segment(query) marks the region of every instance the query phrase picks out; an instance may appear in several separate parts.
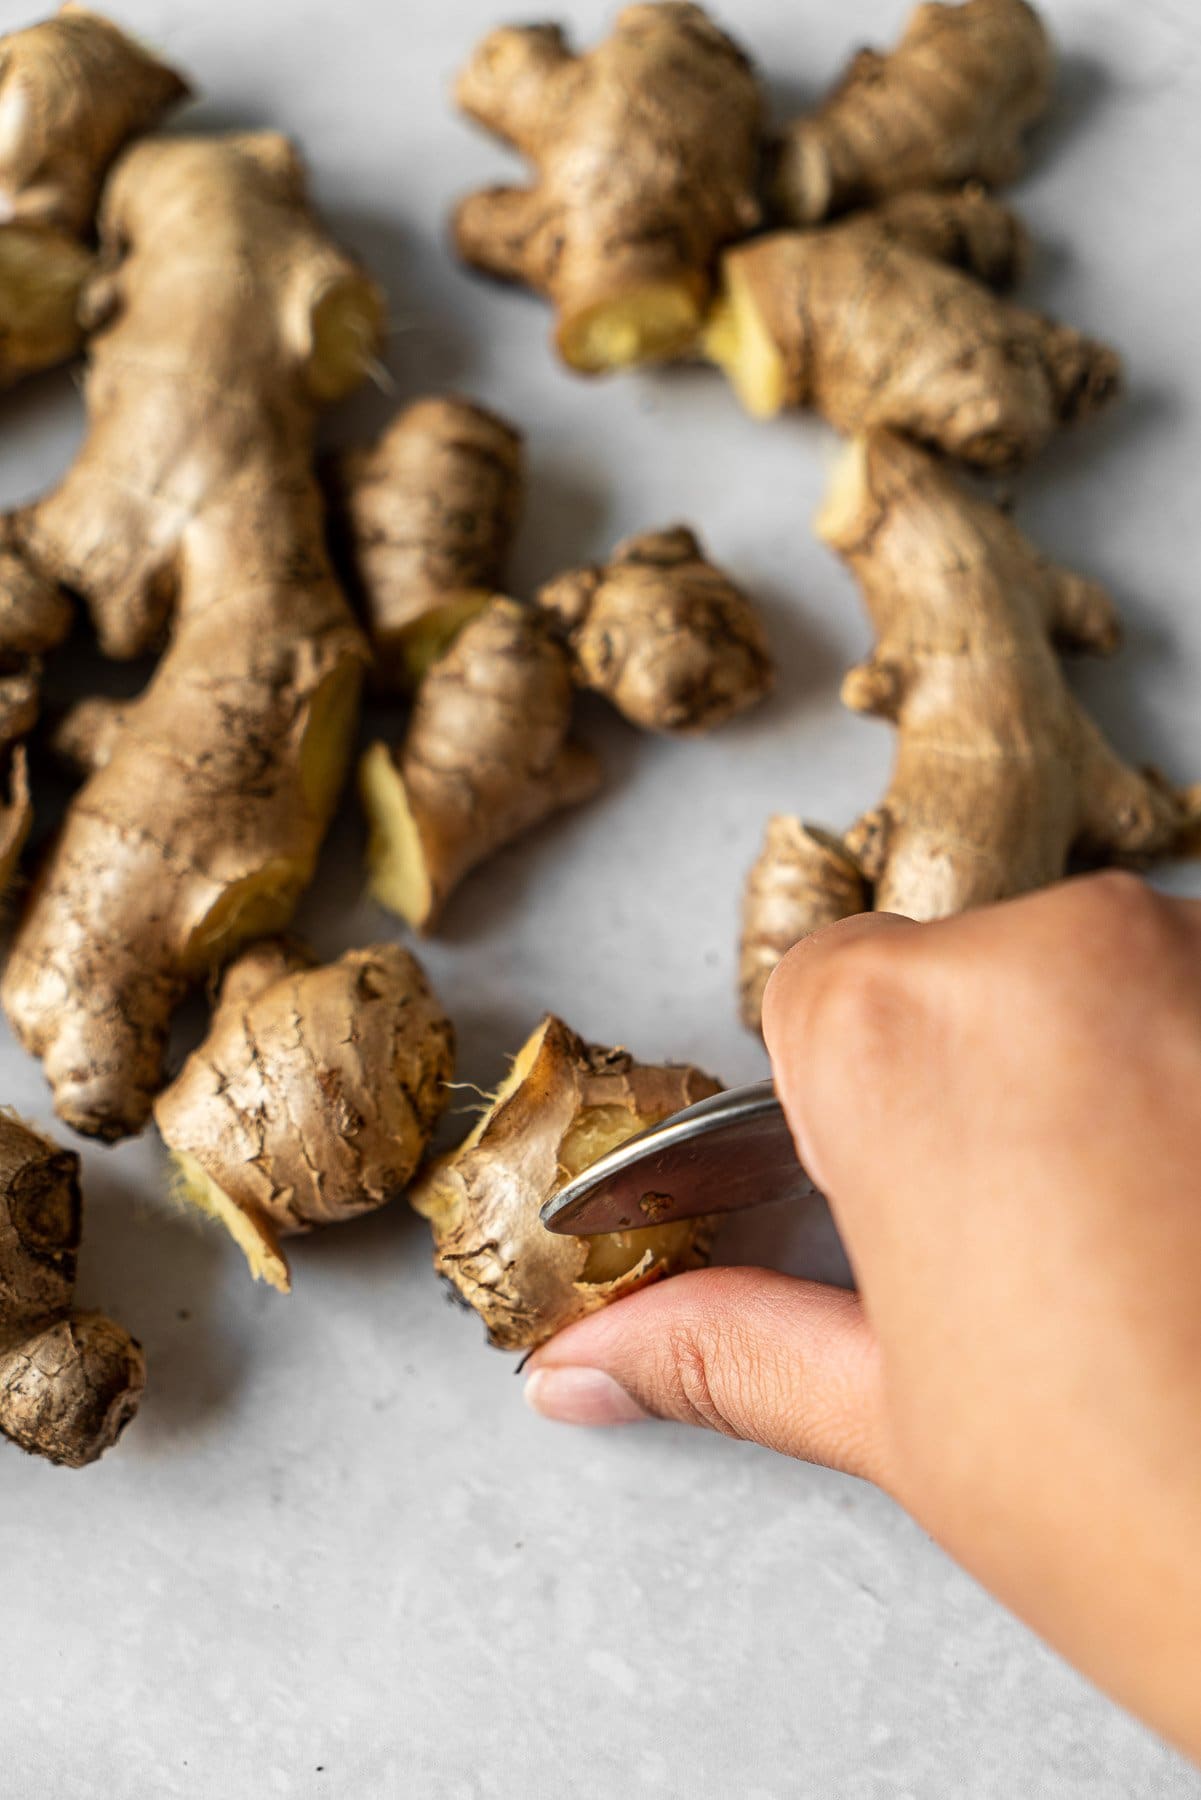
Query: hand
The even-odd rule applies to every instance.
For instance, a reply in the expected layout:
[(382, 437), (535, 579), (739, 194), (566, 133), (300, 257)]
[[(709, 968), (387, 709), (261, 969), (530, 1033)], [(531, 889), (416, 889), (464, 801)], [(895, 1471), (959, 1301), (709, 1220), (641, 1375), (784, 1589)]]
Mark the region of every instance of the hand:
[(528, 1395), (538, 1412), (589, 1424), (651, 1415), (692, 1421), (873, 1480), (892, 1494), (966, 1567), (1088, 1674), (1197, 1757), (1201, 1745), (1201, 904), (1165, 899), (1128, 875), (1101, 875), (930, 926), (868, 914), (822, 930), (792, 951), (768, 987), (764, 1026), (777, 1084), (803, 1161), (828, 1197), (853, 1265), (860, 1297), (757, 1269), (710, 1269), (648, 1289), (564, 1332), (534, 1357)]

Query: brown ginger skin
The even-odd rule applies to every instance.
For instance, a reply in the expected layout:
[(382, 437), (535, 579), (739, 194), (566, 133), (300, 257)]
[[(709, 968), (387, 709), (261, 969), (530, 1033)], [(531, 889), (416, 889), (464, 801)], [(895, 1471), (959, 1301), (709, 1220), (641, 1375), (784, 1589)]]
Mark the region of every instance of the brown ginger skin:
[(556, 341), (561, 356), (573, 368), (587, 373), (676, 355), (692, 342), (709, 295), (713, 260), (721, 245), (755, 228), (761, 215), (756, 191), (762, 104), (754, 73), (740, 49), (695, 5), (667, 1), (625, 7), (607, 39), (587, 54), (574, 54), (558, 26), (502, 27), (483, 40), (458, 80), (455, 97), (463, 110), (525, 156), (538, 169), (531, 188), (498, 187), (470, 195), (459, 205), (454, 222), (455, 244), (464, 260), (496, 276), (524, 283), (549, 297), (556, 311)]
[(861, 868), (835, 835), (786, 815), (774, 815), (768, 821), (762, 848), (746, 879), (742, 904), (742, 929), (738, 975), (740, 1014), (748, 1029), (759, 1030), (764, 992), (773, 970), (800, 938), (821, 926), (870, 908), (868, 888)]
[(290, 1290), (290, 1275), (280, 1239), (354, 1218), (383, 1205), (402, 1191), (415, 1172), (448, 1098), (454, 1055), (454, 1031), (414, 957), (396, 944), (382, 944), (350, 951), (321, 968), (296, 947), (266, 941), (249, 947), (228, 967), (206, 1039), (155, 1103), (155, 1122), (182, 1172), (183, 1195), (220, 1217), (243, 1248), (253, 1273), (281, 1291)]
[(942, 226), (936, 228), (928, 210), (891, 207), (879, 221), (870, 213), (812, 231), (776, 233), (731, 250), (723, 260), (723, 293), (706, 330), (706, 352), (727, 371), (748, 410), (764, 418), (788, 407), (810, 407), (847, 436), (880, 426), (898, 429), (967, 463), (1000, 470), (1027, 461), (1062, 427), (1083, 419), (1114, 398), (1120, 386), (1120, 364), (1115, 352), (1071, 329), (1015, 306), (951, 263), (967, 261), (995, 277), (1011, 262), (990, 233), (968, 219), (963, 234), (952, 230), (955, 217), (996, 205), (970, 193), (941, 198)]
[(1023, 138), (1049, 105), (1055, 57), (1045, 28), (1027, 0), (971, 0), (953, 5), (934, 2), (917, 6), (897, 47), (887, 55), (864, 49), (854, 58), (839, 85), (814, 114), (795, 121), (781, 135), (776, 153), (772, 197), (777, 218), (804, 227), (854, 207), (869, 205), (900, 191), (950, 186), (971, 179), (998, 186), (1014, 179), (1022, 167)]
[[(777, 820), (752, 877), (744, 920), (743, 981), (748, 995), (765, 984), (770, 938), (752, 902), (775, 893), (771, 948), (783, 949), (822, 922), (872, 906), (927, 921), (1048, 885), (1064, 876), (1072, 859), (1137, 865), (1179, 849), (1194, 834), (1201, 811), (1201, 788), (1174, 790), (1156, 771), (1131, 769), (1109, 746), (1068, 689), (1055, 645), (1109, 651), (1118, 639), (1117, 617), (1103, 588), (1041, 556), (998, 507), (963, 490), (942, 465), (902, 437), (881, 431), (852, 446), (817, 523), (818, 534), (844, 559), (859, 582), (877, 637), (876, 649), (843, 683), (845, 704), (894, 722), (897, 732), (893, 773), (883, 803), (862, 818), (843, 840)], [(789, 862), (805, 869), (789, 891), (780, 869)]]
[(20, 923), (0, 993), (20, 1042), (43, 1059), (60, 1115), (79, 1130), (112, 1139), (140, 1128), (161, 1083), (164, 1036), (177, 1001), (248, 938), (283, 927), (308, 880), (347, 765), (365, 646), (328, 564), (311, 450), (317, 406), (356, 385), (372, 354), (382, 306), (366, 276), (328, 240), (307, 206), (302, 168), (287, 140), (270, 133), (242, 137), (145, 140), (126, 152), (106, 189), (101, 236), (111, 266), (93, 300), (109, 321), (94, 340), (87, 379), (88, 438), (62, 485), (14, 521), (28, 566), (84, 595), (104, 647), (121, 656), (145, 650), (173, 611), (171, 643), (144, 693), (103, 715), (110, 729), (94, 735), (95, 768), (72, 804)]
[(771, 687), (773, 667), (764, 631), (747, 597), (707, 558), (696, 536), (684, 526), (630, 537), (616, 547), (609, 564), (567, 572), (543, 587), (537, 600), (565, 636), (577, 685), (602, 693), (631, 723), (648, 731), (695, 734), (710, 730), (757, 703)]
[(102, 16), (69, 4), (48, 20), (0, 38), (0, 388), (71, 356), (83, 338), (78, 302), (93, 260), (87, 244), (102, 180), (116, 154), (129, 139), (149, 129), (189, 91), (181, 78)]
[[(0, 389), (72, 356), (84, 339), (80, 300), (95, 259), (85, 239), (90, 231), (101, 180), (123, 142), (147, 129), (188, 90), (181, 79), (106, 20), (81, 8), (66, 6), (49, 21), (0, 37)], [(6, 891), (33, 821), (22, 740), (38, 718), (42, 656), (65, 638), (73, 613), (63, 593), (20, 563), (8, 533), (0, 534), (0, 756), (5, 794), (0, 804), (0, 896)]]
[(361, 789), (371, 831), (368, 855), (370, 890), (377, 900), (421, 931), (432, 931), (451, 892), (473, 867), (563, 807), (587, 800), (601, 784), (596, 756), (570, 738), (573, 692), (568, 656), (537, 611), (498, 597), (462, 629), (450, 648), (431, 668), (418, 690), (407, 734), (395, 751), (378, 742), (362, 758)]
[(375, 671), (383, 686), (412, 689), (450, 642), (458, 628), (502, 588), (507, 555), (517, 523), (522, 493), (521, 434), (497, 415), (455, 396), (423, 398), (404, 408), (372, 444), (344, 452), (328, 470), (335, 543), (355, 594), (360, 598), (376, 658)]
[(693, 1067), (642, 1065), (628, 1051), (587, 1045), (558, 1018), (547, 1016), (516, 1056), (511, 1074), (464, 1143), (434, 1164), (409, 1195), (412, 1204), (433, 1226), (436, 1268), (482, 1317), (495, 1347), (531, 1350), (565, 1326), (659, 1277), (701, 1265), (707, 1258), (710, 1232), (705, 1220), (638, 1228), (589, 1239), (551, 1234), (540, 1224), (539, 1209), (566, 1181), (637, 1132), (718, 1091), (722, 1085)]
[(1017, 215), (975, 183), (956, 190), (902, 192), (881, 201), (860, 221), (866, 229), (874, 230), (886, 241), (974, 277), (999, 292), (1013, 287), (1023, 274), (1029, 257), (1029, 236)]
[(81, 1221), (78, 1156), (62, 1149), (10, 1113), (0, 1113), (0, 1431), (23, 1449), (58, 1464), (79, 1468), (98, 1459), (117, 1439), (137, 1409), (146, 1378), (142, 1350), (124, 1329), (99, 1313), (75, 1310), (73, 1300)]
[(39, 714), (43, 656), (66, 637), (73, 617), (70, 602), (60, 590), (26, 568), (17, 555), (0, 547), (0, 765), (3, 769), (4, 794), (0, 802), (0, 898), (8, 891), (33, 820), (24, 738), (33, 729)]
[(117, 152), (129, 139), (150, 129), (168, 108), (188, 96), (187, 83), (106, 18), (82, 6), (67, 4), (48, 20), (0, 38), (0, 203), (8, 220), (54, 226), (80, 236), (90, 228), (104, 175)]

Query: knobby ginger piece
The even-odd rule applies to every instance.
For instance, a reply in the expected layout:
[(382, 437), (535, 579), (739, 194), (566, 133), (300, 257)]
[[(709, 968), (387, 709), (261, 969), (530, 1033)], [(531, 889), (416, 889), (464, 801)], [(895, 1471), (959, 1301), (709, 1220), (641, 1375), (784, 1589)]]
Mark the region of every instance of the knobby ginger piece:
[(321, 968), (295, 947), (269, 941), (248, 948), (228, 968), (206, 1040), (155, 1103), (155, 1121), (177, 1164), (183, 1197), (221, 1221), (242, 1249), (253, 1274), (284, 1293), (291, 1278), (281, 1239), (373, 1211), (403, 1191), (417, 1168), (448, 1097), (454, 1054), (454, 1031), (414, 957), (391, 943), (351, 951)]
[(948, 228), (954, 213), (996, 204), (968, 194), (942, 197), (943, 225), (937, 232), (926, 209), (890, 208), (880, 220), (870, 213), (808, 232), (786, 232), (762, 237), (725, 254), (722, 291), (705, 332), (705, 351), (724, 370), (750, 413), (765, 418), (791, 407), (810, 407), (848, 436), (882, 425), (900, 430), (970, 464), (997, 469), (1016, 466), (1036, 453), (1059, 428), (1088, 416), (1117, 395), (1121, 364), (1112, 349), (998, 297), (972, 275), (935, 257), (937, 249), (957, 262), (980, 256), (993, 274), (987, 237), (958, 235)]
[(383, 304), (372, 282), (326, 235), (308, 207), (302, 166), (286, 138), (267, 134), (143, 140), (124, 153), (107, 186), (101, 220), (102, 249), (111, 266), (92, 298), (109, 320), (93, 340), (87, 378), (88, 438), (62, 485), (9, 524), (29, 568), (82, 594), (107, 652), (127, 656), (147, 649), (172, 615), (171, 643), (140, 697), (88, 715), (93, 771), (72, 803), (17, 931), (0, 993), (20, 1042), (43, 1060), (60, 1115), (79, 1130), (111, 1139), (139, 1129), (162, 1082), (163, 1047), (172, 1012), (184, 993), (249, 939), (284, 927), (308, 880), (349, 759), (366, 646), (327, 562), (320, 494), (311, 469), (316, 409), (356, 386), (376, 354)]
[(905, 190), (954, 185), (972, 178), (994, 186), (1013, 180), (1021, 170), (1023, 139), (1049, 105), (1054, 67), (1053, 47), (1037, 14), (1024, 0), (968, 0), (963, 4), (924, 3), (915, 8), (900, 44), (891, 52), (859, 51), (836, 89), (814, 114), (795, 121), (780, 135), (773, 184), (774, 208), (779, 219), (802, 227)]
[[(80, 297), (96, 263), (87, 241), (101, 180), (124, 141), (148, 129), (187, 91), (184, 82), (101, 16), (68, 5), (49, 21), (0, 37), (0, 389), (68, 358), (79, 348), (85, 331)], [(0, 768), (5, 797), (0, 802), (0, 896), (7, 890), (33, 820), (22, 740), (37, 720), (43, 655), (67, 635), (73, 614), (64, 594), (20, 565), (7, 533), (0, 533)]]
[(564, 573), (542, 588), (537, 600), (565, 636), (577, 685), (600, 692), (633, 724), (649, 731), (686, 733), (710, 730), (757, 703), (770, 689), (774, 671), (764, 631), (749, 600), (721, 570), (707, 560), (697, 537), (684, 526), (629, 538), (617, 546), (609, 563)]
[(16, 555), (5, 549), (0, 538), (0, 763), (3, 796), (0, 800), (0, 898), (8, 891), (32, 824), (33, 812), (24, 739), (33, 728), (39, 715), (43, 655), (61, 642), (71, 627), (72, 607), (60, 589), (28, 570)]
[(68, 360), (83, 343), (84, 325), (79, 306), (84, 285), (94, 266), (94, 256), (84, 245), (62, 233), (40, 227), (0, 223), (0, 389), (10, 388), (26, 376)]
[(418, 690), (407, 734), (396, 750), (377, 742), (364, 754), (359, 783), (369, 826), (368, 871), (371, 896), (421, 931), (432, 931), (451, 892), (474, 866), (560, 809), (588, 799), (600, 785), (601, 771), (596, 756), (570, 738), (573, 691), (568, 658), (537, 611), (498, 597), (462, 628), (449, 650), (429, 670)]
[(62, 1149), (10, 1113), (0, 1111), (0, 1431), (21, 1448), (55, 1463), (78, 1468), (94, 1461), (113, 1445), (137, 1410), (145, 1382), (145, 1363), (140, 1347), (123, 1328), (99, 1313), (75, 1310), (73, 1300), (81, 1222), (78, 1156)]
[(857, 221), (890, 243), (973, 276), (998, 292), (1014, 287), (1024, 272), (1030, 255), (1028, 234), (1014, 211), (991, 196), (978, 184), (969, 184), (957, 190), (904, 192), (881, 201)]
[(870, 907), (928, 921), (1035, 889), (1062, 878), (1072, 859), (1137, 865), (1192, 845), (1201, 815), (1201, 786), (1177, 791), (1157, 771), (1131, 769), (1109, 746), (1068, 689), (1055, 645), (1110, 651), (1120, 635), (1112, 603), (1098, 584), (1052, 563), (1032, 546), (998, 507), (963, 490), (943, 466), (900, 436), (879, 431), (849, 449), (817, 522), (818, 535), (842, 557), (858, 580), (877, 636), (875, 652), (846, 676), (842, 699), (851, 708), (889, 719), (897, 726), (895, 763), (887, 795), (841, 839), (788, 820), (774, 820), (746, 896), (742, 973), (749, 1014), (775, 959), (816, 925)]
[(497, 415), (455, 396), (424, 398), (403, 409), (373, 444), (343, 453), (330, 468), (328, 482), (333, 505), (335, 542), (363, 608), (376, 657), (376, 673), (386, 687), (413, 688), (465, 623), (503, 586), (506, 559), (518, 519), (522, 487), (521, 434)]
[(674, 356), (692, 345), (709, 296), (713, 259), (721, 245), (755, 228), (761, 215), (756, 189), (763, 108), (757, 82), (745, 55), (697, 6), (668, 1), (626, 7), (618, 16), (611, 36), (589, 53), (576, 55), (558, 25), (505, 26), (484, 39), (459, 78), (455, 94), (461, 109), (523, 154), (538, 171), (533, 187), (496, 187), (466, 197), (454, 216), (454, 242), (466, 262), (502, 278), (521, 282), (548, 296), (556, 311), (556, 342), (563, 360), (578, 371), (591, 373)]
[(683, 1108), (720, 1091), (721, 1084), (694, 1067), (640, 1064), (627, 1050), (587, 1045), (559, 1019), (548, 1015), (525, 1043), (492, 1103), (459, 1148), (435, 1163), (410, 1193), (411, 1204), (432, 1224), (436, 1268), (482, 1317), (494, 1346), (530, 1350), (570, 1323), (660, 1277), (700, 1265), (707, 1259), (710, 1231), (707, 1221), (689, 1220), (586, 1238), (550, 1234), (541, 1224), (538, 1210), (562, 1185), (633, 1135)]
[(860, 867), (835, 835), (783, 814), (770, 817), (761, 851), (747, 878), (743, 894), (739, 974), (740, 1014), (750, 1030), (759, 1029), (764, 991), (775, 967), (800, 938), (823, 925), (869, 908), (868, 888)]
[(167, 109), (187, 95), (186, 83), (107, 19), (70, 4), (52, 18), (0, 38), (0, 387), (67, 358), (80, 346), (84, 325), (78, 302), (94, 261), (87, 244), (101, 183), (115, 155), (128, 140), (152, 128)]

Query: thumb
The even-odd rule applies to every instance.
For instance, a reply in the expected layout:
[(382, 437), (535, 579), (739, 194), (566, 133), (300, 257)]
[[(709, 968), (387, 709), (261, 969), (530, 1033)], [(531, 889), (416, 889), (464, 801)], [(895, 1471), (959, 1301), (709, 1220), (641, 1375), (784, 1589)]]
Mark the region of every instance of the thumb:
[(758, 1268), (717, 1268), (681, 1275), (648, 1288), (564, 1330), (531, 1358), (525, 1396), (534, 1410), (549, 1418), (580, 1424), (622, 1423), (651, 1416), (697, 1424), (878, 1482), (883, 1476), (880, 1382), (875, 1343), (856, 1295)]

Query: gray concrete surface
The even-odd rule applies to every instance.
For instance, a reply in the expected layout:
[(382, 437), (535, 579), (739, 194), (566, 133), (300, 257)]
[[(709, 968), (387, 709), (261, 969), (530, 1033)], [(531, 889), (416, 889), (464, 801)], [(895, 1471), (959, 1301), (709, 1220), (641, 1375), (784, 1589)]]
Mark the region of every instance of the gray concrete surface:
[[(749, 1448), (668, 1428), (594, 1436), (546, 1426), (525, 1412), (509, 1361), (486, 1350), (477, 1321), (450, 1307), (429, 1270), (425, 1228), (400, 1210), (299, 1248), (291, 1300), (252, 1288), (233, 1246), (171, 1210), (160, 1149), (150, 1137), (114, 1152), (86, 1148), (90, 1215), (81, 1294), (118, 1312), (145, 1340), (152, 1377), (142, 1417), (108, 1461), (77, 1476), (0, 1453), (0, 1634), (9, 1650), (0, 1719), (5, 1800), (359, 1800), (667, 1796), (689, 1800), (1175, 1800), (1201, 1794), (1201, 1781), (1041, 1648), (874, 1491)], [(784, 806), (841, 824), (880, 792), (890, 734), (839, 709), (838, 675), (869, 641), (852, 586), (808, 531), (835, 445), (805, 420), (756, 427), (702, 371), (585, 385), (551, 362), (542, 306), (471, 280), (447, 256), (443, 222), (455, 194), (504, 177), (508, 159), (451, 115), (446, 82), (477, 36), (507, 11), (501, 0), (122, 0), (118, 11), (197, 78), (196, 127), (278, 125), (304, 145), (326, 213), (388, 283), (394, 331), (388, 360), (401, 396), (453, 383), (514, 415), (528, 428), (533, 481), (516, 571), (521, 589), (635, 528), (688, 518), (761, 600), (784, 672), (775, 699), (753, 718), (699, 745), (644, 742), (593, 708), (585, 724), (613, 771), (603, 798), (501, 858), (464, 892), (427, 961), (461, 1028), (464, 1077), (488, 1086), (541, 1009), (555, 1007), (586, 1034), (708, 1064), (732, 1081), (759, 1076), (763, 1055), (735, 1022), (732, 988), (738, 888), (768, 810)], [(1112, 666), (1079, 668), (1078, 686), (1120, 745), (1187, 778), (1201, 774), (1201, 610), (1197, 596), (1201, 398), (1201, 252), (1195, 187), (1201, 152), (1201, 17), (1187, 1), (1048, 0), (1065, 59), (1061, 100), (1019, 197), (1040, 245), (1029, 289), (1035, 301), (1117, 342), (1129, 357), (1130, 396), (1113, 418), (1062, 442), (1015, 486), (1022, 522), (1055, 554), (1112, 582), (1129, 624), (1129, 646)], [(719, 10), (771, 73), (782, 109), (820, 90), (855, 42), (892, 39), (903, 0), (851, 0), (842, 6), (730, 0)], [(77, 394), (64, 374), (5, 399), (0, 501), (15, 502), (55, 479), (80, 428)], [(302, 923), (324, 952), (394, 931), (358, 894), (359, 828), (349, 802)], [(727, 1254), (820, 1273), (838, 1262), (827, 1223), (816, 1216), (744, 1220)], [(0, 1097), (48, 1121), (40, 1072), (6, 1042)], [(346, 438), (382, 419), (391, 402), (373, 394), (330, 422)], [(563, 0), (555, 7), (588, 40), (611, 9), (599, 0)], [(1163, 879), (1196, 890), (1196, 870)]]

